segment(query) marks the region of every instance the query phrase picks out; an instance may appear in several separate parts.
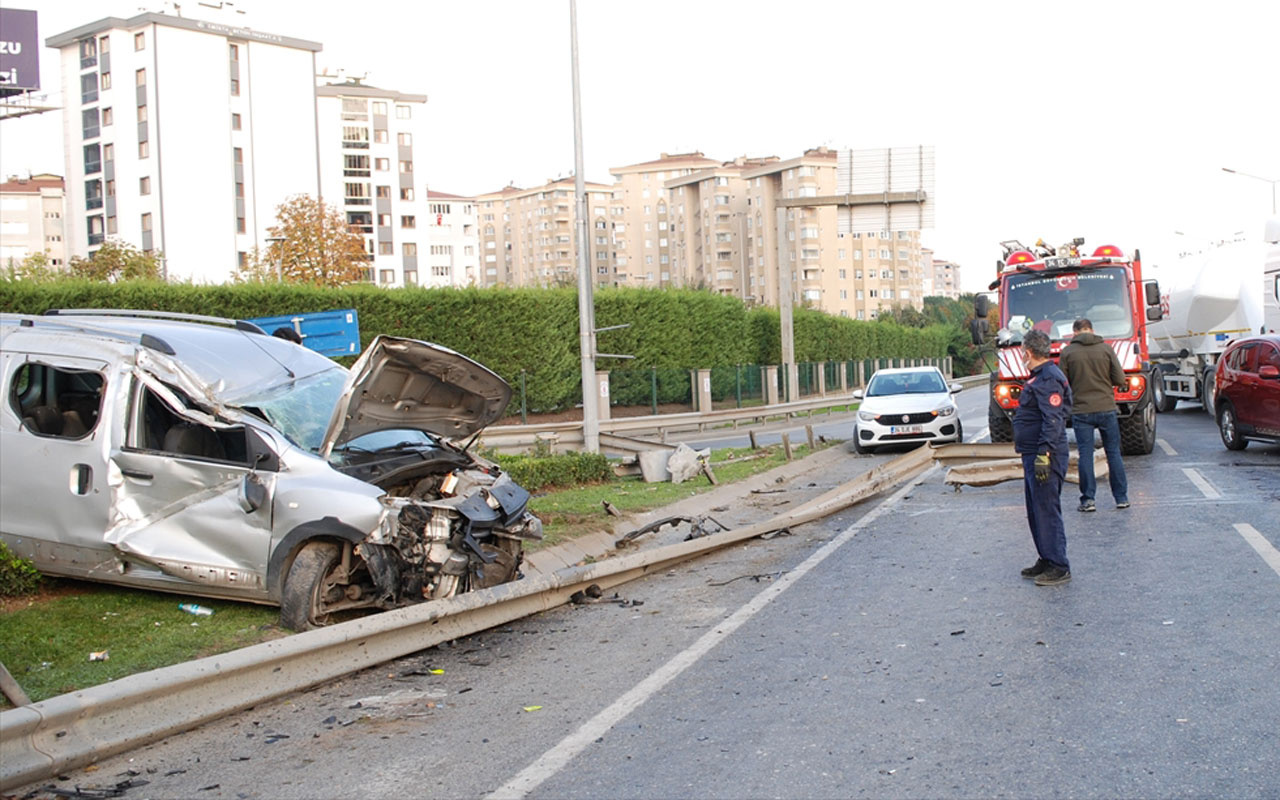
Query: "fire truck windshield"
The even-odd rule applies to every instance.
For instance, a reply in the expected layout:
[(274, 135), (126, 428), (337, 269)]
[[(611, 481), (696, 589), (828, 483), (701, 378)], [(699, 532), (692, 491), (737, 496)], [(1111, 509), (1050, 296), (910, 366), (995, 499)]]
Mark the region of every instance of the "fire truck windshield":
[(1023, 332), (1034, 329), (1048, 333), (1052, 340), (1062, 340), (1071, 337), (1073, 322), (1079, 318), (1087, 318), (1092, 322), (1095, 333), (1107, 339), (1126, 338), (1133, 335), (1133, 324), (1126, 271), (1120, 267), (1107, 267), (1076, 272), (1034, 273), (1016, 274), (1008, 277), (1007, 290), (1002, 314), (1004, 327)]

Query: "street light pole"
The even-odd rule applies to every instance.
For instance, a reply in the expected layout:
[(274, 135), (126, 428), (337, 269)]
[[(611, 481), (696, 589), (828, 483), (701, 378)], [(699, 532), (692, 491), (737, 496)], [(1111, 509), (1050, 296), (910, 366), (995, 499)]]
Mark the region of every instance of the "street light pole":
[(277, 282), (279, 283), (283, 281), (282, 269), (283, 255), (282, 243), (286, 241), (285, 237), (267, 237), (265, 240), (268, 246), (277, 245), (277, 251), (275, 261)]
[(589, 453), (599, 453), (599, 416), (595, 369), (595, 326), (593, 293), (588, 234), (588, 203), (585, 188), (577, 31), (576, 0), (569, 0), (571, 37), (572, 91), (574, 127), (575, 183), (577, 230), (579, 329), (580, 339), (584, 450)]
[(1276, 189), (1277, 183), (1280, 183), (1280, 179), (1273, 179), (1238, 171), (1230, 168), (1222, 167), (1223, 171), (1229, 173), (1259, 180), (1270, 184), (1272, 192), (1272, 202), (1273, 206), (1272, 211), (1273, 215), (1277, 213), (1277, 194)]

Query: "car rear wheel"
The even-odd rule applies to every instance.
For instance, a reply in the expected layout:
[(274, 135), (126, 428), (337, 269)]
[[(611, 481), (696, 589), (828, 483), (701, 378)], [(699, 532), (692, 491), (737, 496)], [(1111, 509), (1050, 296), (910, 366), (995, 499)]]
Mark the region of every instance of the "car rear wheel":
[(1248, 442), (1241, 436), (1237, 427), (1237, 420), (1233, 407), (1224, 401), (1218, 415), (1218, 421), (1221, 438), (1226, 448), (1235, 451), (1244, 450)]

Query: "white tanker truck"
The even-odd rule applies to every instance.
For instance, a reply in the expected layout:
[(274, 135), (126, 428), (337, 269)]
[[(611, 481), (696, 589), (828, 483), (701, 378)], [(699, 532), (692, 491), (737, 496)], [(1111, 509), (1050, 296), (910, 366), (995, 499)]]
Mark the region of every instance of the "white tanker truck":
[(1152, 369), (1153, 398), (1158, 412), (1172, 411), (1180, 399), (1199, 400), (1207, 412), (1213, 415), (1214, 378), (1218, 358), (1230, 340), (1271, 330), (1280, 330), (1280, 218), (1267, 221), (1262, 243), (1252, 236), (1214, 244), (1200, 252), (1184, 255), (1175, 265), (1155, 268), (1153, 276), (1159, 281), (1164, 319), (1148, 324), (1148, 344)]

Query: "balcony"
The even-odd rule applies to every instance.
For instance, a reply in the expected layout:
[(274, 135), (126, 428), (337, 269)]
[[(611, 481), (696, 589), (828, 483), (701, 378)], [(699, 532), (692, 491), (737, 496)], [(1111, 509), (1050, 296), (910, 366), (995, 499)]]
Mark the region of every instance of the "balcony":
[(88, 175), (101, 172), (102, 168), (102, 164), (100, 160), (85, 160), (85, 174)]
[(102, 209), (104, 202), (103, 197), (99, 196), (91, 197), (86, 198), (86, 210), (91, 210)]
[(372, 204), (371, 198), (365, 196), (361, 197), (345, 197), (344, 200), (345, 205), (352, 206), (366, 206)]
[(366, 140), (343, 140), (342, 145), (343, 149), (369, 149), (370, 143)]
[(371, 176), (371, 172), (368, 168), (362, 169), (353, 169), (349, 168), (344, 170), (342, 174), (346, 177), (363, 177), (367, 178)]
[(91, 246), (99, 245), (103, 243), (105, 239), (104, 233), (90, 233), (88, 236), (88, 245)]

